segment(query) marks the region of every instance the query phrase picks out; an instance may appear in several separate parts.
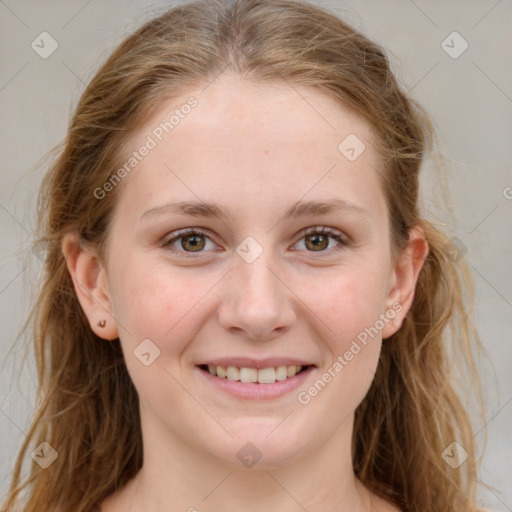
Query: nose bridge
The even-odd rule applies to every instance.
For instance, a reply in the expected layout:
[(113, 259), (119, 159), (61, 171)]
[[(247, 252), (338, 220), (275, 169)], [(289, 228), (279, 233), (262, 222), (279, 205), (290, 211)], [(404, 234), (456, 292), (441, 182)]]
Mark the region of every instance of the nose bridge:
[(252, 261), (237, 256), (237, 260), (230, 274), (230, 284), (228, 294), (224, 299), (220, 308), (219, 318), (224, 328), (244, 330), (249, 338), (262, 338), (270, 336), (275, 330), (281, 331), (292, 323), (294, 318), (294, 311), (287, 288), (278, 277), (279, 273), (274, 268), (276, 267), (271, 250), (265, 250), (257, 258)]
[(245, 290), (242, 296), (249, 302), (255, 303), (266, 302), (270, 307), (275, 305), (277, 299), (276, 295), (279, 281), (274, 272), (271, 271), (272, 265), (272, 259), (270, 255), (270, 251), (266, 251), (254, 261), (250, 263), (243, 260), (238, 262), (235, 268), (236, 272), (235, 277), (240, 284), (240, 288)]

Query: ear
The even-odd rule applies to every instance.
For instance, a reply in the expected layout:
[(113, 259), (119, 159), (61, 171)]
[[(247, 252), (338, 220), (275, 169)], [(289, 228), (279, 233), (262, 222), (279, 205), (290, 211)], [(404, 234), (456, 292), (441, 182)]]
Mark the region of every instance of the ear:
[(408, 242), (405, 248), (403, 248), (397, 258), (390, 282), (390, 289), (386, 301), (386, 310), (389, 312), (387, 316), (391, 318), (391, 312), (394, 311), (394, 318), (386, 324), (382, 331), (383, 339), (389, 338), (399, 330), (413, 302), (417, 280), (429, 250), (428, 243), (421, 227), (415, 226), (410, 230)]
[(97, 251), (92, 248), (83, 246), (77, 233), (70, 233), (63, 236), (62, 249), (74, 286), (75, 291), (82, 308), (88, 319), (91, 328), (96, 335), (104, 339), (112, 340), (118, 337), (117, 326), (112, 314), (113, 309), (108, 288), (106, 272), (97, 255)]

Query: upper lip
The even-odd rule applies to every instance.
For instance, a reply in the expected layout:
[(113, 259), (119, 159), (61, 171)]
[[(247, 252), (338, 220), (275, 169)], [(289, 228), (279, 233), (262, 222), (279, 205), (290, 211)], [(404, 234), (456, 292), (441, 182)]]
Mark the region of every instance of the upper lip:
[(232, 357), (228, 358), (219, 358), (206, 361), (200, 364), (215, 366), (221, 366), (226, 367), (231, 366), (239, 368), (243, 367), (260, 369), (273, 367), (297, 365), (302, 366), (314, 366), (313, 363), (294, 358), (282, 357), (276, 357), (261, 359), (256, 359), (245, 357)]

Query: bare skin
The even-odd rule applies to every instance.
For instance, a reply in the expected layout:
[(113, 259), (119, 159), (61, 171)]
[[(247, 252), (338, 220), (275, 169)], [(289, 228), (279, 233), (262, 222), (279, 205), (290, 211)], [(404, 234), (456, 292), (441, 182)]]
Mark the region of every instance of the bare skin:
[[(71, 234), (62, 245), (80, 302), (94, 331), (104, 339), (120, 339), (127, 367), (139, 395), (144, 448), (144, 465), (134, 479), (102, 502), (101, 512), (159, 511), (210, 512), (221, 510), (269, 511), (396, 512), (397, 508), (369, 492), (354, 475), (351, 453), (354, 413), (371, 385), (383, 342), (398, 330), (412, 302), (416, 281), (428, 248), (420, 228), (412, 230), (408, 247), (396, 258), (391, 250), (386, 201), (378, 177), (379, 162), (367, 124), (316, 90), (280, 84), (254, 84), (235, 75), (224, 74), (203, 91), (204, 85), (163, 105), (158, 114), (132, 137), (133, 151), (142, 146), (155, 127), (193, 95), (199, 104), (149, 152), (119, 187), (105, 261), (101, 262), (93, 248), (80, 249)], [(197, 367), (210, 359), (237, 356), (258, 360), (269, 357), (299, 358), (314, 367), (300, 386), (273, 399), (238, 398), (220, 389)], [(184, 201), (214, 202), (228, 211), (224, 218), (177, 213), (162, 205)], [(345, 201), (343, 210), (284, 218), (284, 213), (298, 201), (328, 201), (336, 198)], [(337, 147), (350, 133), (366, 144), (363, 152), (351, 162)], [(133, 353), (145, 338), (161, 351), (150, 365), (144, 365)], [(249, 235), (263, 249), (260, 255), (249, 263), (236, 250)], [(250, 441), (262, 458), (250, 468), (236, 454)], [(355, 352), (353, 343), (366, 328), (378, 326), (378, 332)], [(170, 239), (184, 228), (200, 228), (192, 245), (183, 238)], [(307, 391), (330, 369), (331, 378), (317, 394)], [(324, 238), (303, 231), (316, 227), (334, 230)], [(334, 365), (340, 356), (346, 364), (338, 372)], [(105, 328), (97, 326), (102, 317), (108, 319)]]

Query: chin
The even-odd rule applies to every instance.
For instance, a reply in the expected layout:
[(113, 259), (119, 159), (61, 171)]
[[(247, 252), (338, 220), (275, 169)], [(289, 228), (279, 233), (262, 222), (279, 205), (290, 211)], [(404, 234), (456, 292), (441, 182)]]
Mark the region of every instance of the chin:
[[(221, 453), (215, 451), (215, 456), (221, 458), (229, 465), (240, 469), (269, 470), (280, 466), (303, 455), (307, 447), (304, 445), (307, 438), (303, 430), (299, 440), (297, 432), (292, 432), (283, 425), (279, 426), (279, 422), (272, 421), (272, 427), (268, 428), (268, 422), (262, 422), (247, 429), (240, 429), (236, 431), (228, 428), (233, 435), (233, 438), (224, 438), (223, 447)], [(218, 449), (221, 445), (220, 443), (214, 446)]]

